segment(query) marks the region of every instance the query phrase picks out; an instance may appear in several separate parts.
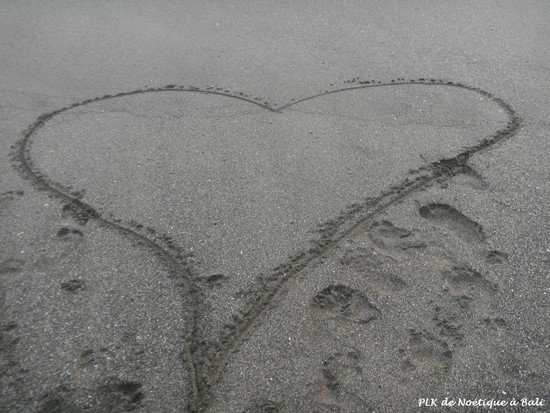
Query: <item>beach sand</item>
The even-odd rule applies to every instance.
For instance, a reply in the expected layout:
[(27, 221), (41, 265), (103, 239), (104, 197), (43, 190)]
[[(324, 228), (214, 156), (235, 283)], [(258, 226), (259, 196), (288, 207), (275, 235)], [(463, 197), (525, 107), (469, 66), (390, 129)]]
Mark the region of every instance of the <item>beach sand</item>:
[(6, 57), (0, 65), (0, 126), (3, 161), (0, 165), (0, 352), (1, 412), (31, 412), (283, 412), (548, 411), (550, 358), (548, 304), (550, 285), (548, 122), (548, 6), (538, 3), (491, 2), (435, 5), (430, 2), (260, 5), (209, 3), (179, 5), (169, 1), (95, 6), (58, 1), (47, 5), (0, 5), (0, 43)]

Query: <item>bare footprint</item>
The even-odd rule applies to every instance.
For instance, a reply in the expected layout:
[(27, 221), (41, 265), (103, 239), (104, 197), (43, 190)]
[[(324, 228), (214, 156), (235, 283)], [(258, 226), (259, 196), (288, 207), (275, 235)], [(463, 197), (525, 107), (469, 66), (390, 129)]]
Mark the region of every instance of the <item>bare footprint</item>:
[(144, 395), (141, 389), (142, 385), (138, 382), (124, 381), (114, 378), (112, 378), (105, 383), (97, 387), (98, 400), (102, 408), (106, 411), (130, 411), (138, 408), (144, 398)]
[(324, 289), (314, 296), (311, 302), (310, 306), (316, 315), (332, 318), (341, 318), (360, 323), (368, 323), (374, 320), (379, 316), (380, 310), (371, 304), (367, 296), (351, 288), (341, 284), (336, 285), (332, 285)]
[(321, 373), (313, 399), (317, 405), (315, 411), (337, 412), (358, 411), (371, 411), (367, 400), (359, 396), (367, 385), (361, 364), (362, 358), (359, 352), (355, 351), (351, 351), (346, 353), (337, 353), (330, 356), (325, 359), (322, 364)]
[(71, 229), (67, 227), (62, 227), (62, 228), (58, 230), (55, 236), (56, 239), (66, 241), (73, 241), (82, 237), (83, 237), (83, 232), (77, 229)]
[(73, 392), (65, 386), (61, 385), (50, 391), (42, 396), (37, 412), (40, 413), (75, 412), (80, 410), (71, 400), (74, 396)]
[(12, 201), (16, 199), (16, 198), (24, 195), (24, 191), (19, 190), (15, 191), (11, 190), (6, 192), (0, 193), (0, 214), (2, 213), (4, 209), (6, 209), (11, 202)]
[(451, 206), (447, 204), (432, 203), (419, 208), (419, 213), (421, 217), (431, 222), (435, 225), (449, 230), (451, 231), (464, 240), (471, 242), (481, 242), (485, 240), (485, 236), (481, 225), (467, 217)]
[(377, 247), (387, 249), (387, 248), (403, 250), (414, 249), (422, 249), (426, 248), (426, 244), (423, 242), (415, 239), (412, 232), (404, 228), (396, 227), (392, 222), (385, 220), (373, 223), (369, 226), (368, 235), (371, 240)]
[[(78, 254), (79, 249), (85, 241), (84, 233), (79, 229), (63, 226), (53, 235), (48, 243), (47, 249), (42, 252), (37, 258), (32, 267), (33, 271), (44, 272), (50, 265), (55, 265), (62, 260), (66, 260), (70, 257)], [(67, 288), (63, 287), (64, 289), (68, 290)]]
[(497, 285), (487, 279), (481, 274), (473, 269), (464, 267), (455, 267), (442, 273), (445, 282), (444, 295), (440, 301), (433, 308), (433, 316), (432, 320), (440, 338), (445, 340), (454, 345), (460, 345), (470, 337), (478, 337), (480, 328), (487, 332), (480, 337), (485, 336), (493, 330), (500, 330), (506, 325), (503, 319), (490, 317), (493, 298), (497, 289)]
[(406, 352), (407, 356), (402, 366), (402, 377), (408, 379), (413, 378), (425, 380), (434, 384), (441, 384), (449, 373), (452, 367), (452, 352), (449, 348), (447, 342), (438, 338), (426, 331), (417, 331), (411, 328), (409, 340), (409, 347)]
[[(142, 385), (138, 382), (126, 381), (120, 380), (116, 378), (110, 378), (97, 386), (90, 395), (87, 389), (77, 390), (61, 385), (50, 391), (43, 396), (38, 411), (40, 413), (75, 412), (85, 411), (98, 412), (127, 412), (137, 410), (142, 404), (144, 395), (141, 389)], [(81, 405), (83, 400), (87, 402), (85, 407)]]
[(2, 274), (6, 274), (15, 273), (21, 271), (22, 268), (24, 264), (24, 260), (9, 258), (4, 260), (0, 261), (0, 275)]
[(244, 413), (280, 413), (281, 411), (278, 405), (274, 402), (270, 400), (264, 400), (266, 401), (261, 401), (257, 403), (252, 407), (247, 409)]
[(461, 173), (452, 178), (453, 182), (460, 185), (468, 186), (474, 189), (479, 190), (486, 190), (489, 186), (487, 182), (483, 176), (476, 170), (468, 165), (464, 165)]
[(340, 260), (340, 262), (343, 266), (348, 267), (360, 272), (367, 271), (373, 268), (378, 267), (384, 263), (388, 258), (378, 252), (376, 248), (370, 248), (362, 246), (352, 248), (348, 248), (343, 256)]
[(467, 320), (468, 316), (464, 308), (459, 303), (451, 301), (441, 305), (435, 305), (434, 310), (433, 321), (438, 330), (439, 336), (443, 339), (456, 343), (460, 343), (464, 339), (465, 331), (464, 325)]
[(464, 297), (470, 300), (472, 300), (477, 297), (481, 297), (488, 294), (493, 295), (497, 289), (497, 285), (491, 282), (478, 272), (471, 268), (455, 267), (450, 270), (442, 272), (445, 278), (448, 286), (446, 289), (453, 297)]
[[(346, 241), (350, 246), (345, 251), (340, 261), (341, 265), (356, 271), (361, 274), (370, 274), (374, 268), (379, 267), (386, 263), (403, 261), (403, 252), (409, 250), (425, 249), (426, 245), (423, 241), (417, 240), (412, 231), (394, 226), (390, 221), (384, 220), (372, 223), (366, 229), (365, 238), (360, 246), (354, 246), (352, 240)], [(399, 288), (403, 283), (392, 275), (390, 282)], [(387, 282), (383, 282), (387, 286)]]
[(500, 264), (504, 263), (509, 260), (508, 259), (508, 254), (495, 250), (489, 250), (485, 255), (485, 261), (490, 264)]
[(85, 282), (83, 280), (79, 279), (72, 279), (61, 283), (61, 288), (66, 291), (73, 293), (75, 293), (78, 291), (86, 288)]

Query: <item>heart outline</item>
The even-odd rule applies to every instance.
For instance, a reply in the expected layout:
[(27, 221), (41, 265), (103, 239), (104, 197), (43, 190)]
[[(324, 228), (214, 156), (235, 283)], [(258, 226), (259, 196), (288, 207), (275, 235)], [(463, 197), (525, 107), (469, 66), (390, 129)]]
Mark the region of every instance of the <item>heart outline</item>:
[[(190, 376), (191, 388), (187, 408), (193, 412), (203, 411), (208, 407), (211, 387), (220, 378), (228, 357), (242, 342), (253, 327), (255, 322), (288, 281), (339, 243), (343, 238), (390, 206), (395, 204), (421, 189), (430, 187), (436, 180), (446, 180), (462, 172), (471, 155), (478, 153), (514, 136), (522, 122), (512, 107), (503, 100), (482, 89), (455, 82), (421, 78), (408, 81), (400, 78), (389, 82), (359, 81), (358, 85), (329, 90), (275, 107), (243, 94), (232, 94), (226, 89), (209, 87), (205, 89), (172, 85), (155, 88), (148, 88), (88, 99), (39, 116), (25, 131), (22, 138), (13, 147), (12, 160), (17, 171), (39, 189), (46, 191), (60, 200), (66, 210), (74, 214), (84, 225), (91, 218), (103, 225), (139, 242), (161, 257), (168, 265), (170, 274), (181, 281), (191, 299), (190, 310), (187, 315), (191, 320), (191, 328), (183, 339), (187, 344), (186, 355)], [(498, 104), (505, 112), (509, 119), (507, 126), (450, 158), (438, 160), (408, 173), (415, 179), (408, 178), (376, 197), (353, 204), (335, 218), (325, 223), (318, 240), (312, 240), (313, 245), (309, 250), (298, 253), (286, 262), (273, 269), (271, 274), (257, 290), (264, 294), (253, 294), (254, 299), (250, 301), (234, 332), (221, 338), (223, 345), (218, 358), (202, 360), (199, 338), (198, 316), (201, 306), (191, 270), (180, 252), (174, 252), (171, 239), (159, 237), (152, 239), (140, 232), (140, 225), (134, 222), (122, 223), (118, 220), (111, 220), (81, 200), (79, 196), (60, 184), (49, 179), (37, 168), (32, 160), (30, 148), (33, 136), (46, 122), (65, 111), (99, 101), (138, 94), (158, 92), (191, 92), (217, 95), (242, 100), (259, 106), (271, 112), (280, 112), (296, 104), (330, 94), (360, 89), (406, 85), (418, 85), (455, 87), (478, 93)], [(207, 383), (207, 373), (201, 374), (199, 366), (203, 361), (211, 379)]]

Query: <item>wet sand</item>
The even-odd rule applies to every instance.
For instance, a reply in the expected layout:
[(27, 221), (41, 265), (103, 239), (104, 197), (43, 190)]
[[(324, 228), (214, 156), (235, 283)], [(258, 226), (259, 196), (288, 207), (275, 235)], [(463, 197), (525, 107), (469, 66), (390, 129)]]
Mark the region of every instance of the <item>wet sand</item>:
[(178, 6), (168, 3), (96, 7), (59, 2), (46, 6), (3, 5), (1, 31), (7, 58), (0, 66), (2, 148), (0, 293), (2, 411), (284, 412), (547, 411), (549, 398), (548, 303), (550, 172), (545, 114), (548, 110), (546, 41), (548, 6), (533, 2), (433, 6), (425, 2), (376, 4), (256, 6), (216, 4)]

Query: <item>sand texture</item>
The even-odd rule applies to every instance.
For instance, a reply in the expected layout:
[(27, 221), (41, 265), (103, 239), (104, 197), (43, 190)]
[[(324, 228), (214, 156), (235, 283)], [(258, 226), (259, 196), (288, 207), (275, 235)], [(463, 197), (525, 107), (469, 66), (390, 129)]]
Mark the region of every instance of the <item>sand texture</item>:
[(0, 46), (5, 57), (0, 64), (0, 122), (2, 157), (0, 174), (0, 412), (378, 412), (546, 412), (550, 403), (549, 300), (550, 294), (550, 169), (547, 133), (550, 8), (544, 2), (471, 2), (458, 5), (426, 2), (254, 4), (244, 2), (79, 4), (60, 0), (48, 4), (0, 4)]

